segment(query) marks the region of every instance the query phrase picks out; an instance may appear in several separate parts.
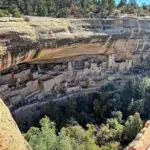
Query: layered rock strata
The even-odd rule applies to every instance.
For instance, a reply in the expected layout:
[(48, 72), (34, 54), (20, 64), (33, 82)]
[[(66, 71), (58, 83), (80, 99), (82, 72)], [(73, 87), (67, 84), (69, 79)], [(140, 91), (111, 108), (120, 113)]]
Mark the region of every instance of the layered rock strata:
[(46, 49), (53, 48), (53, 50), (59, 47), (66, 46), (79, 43), (99, 43), (99, 51), (104, 50), (108, 52), (114, 53), (118, 50), (127, 55), (132, 54), (134, 58), (139, 58), (141, 55), (145, 57), (149, 54), (150, 42), (149, 43), (150, 23), (149, 25), (150, 19), (148, 18), (141, 18), (123, 17), (117, 18), (99, 19), (60, 19), (44, 17), (26, 17), (22, 18), (0, 18), (0, 69), (5, 69), (11, 66), (19, 63), (26, 60), (30, 60), (38, 55), (39, 51), (46, 48)]

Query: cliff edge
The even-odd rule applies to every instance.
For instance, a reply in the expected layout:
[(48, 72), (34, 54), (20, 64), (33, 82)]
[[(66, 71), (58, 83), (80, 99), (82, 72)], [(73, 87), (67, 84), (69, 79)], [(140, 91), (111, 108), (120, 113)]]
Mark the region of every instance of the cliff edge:
[(5, 105), (1, 99), (0, 100), (0, 150), (31, 150), (30, 146), (28, 144), (23, 137), (20, 132), (17, 125), (13, 119), (8, 109)]
[(141, 131), (137, 136), (133, 142), (129, 144), (129, 146), (125, 149), (128, 150), (149, 150), (150, 148), (150, 121), (147, 121), (147, 122), (144, 127)]

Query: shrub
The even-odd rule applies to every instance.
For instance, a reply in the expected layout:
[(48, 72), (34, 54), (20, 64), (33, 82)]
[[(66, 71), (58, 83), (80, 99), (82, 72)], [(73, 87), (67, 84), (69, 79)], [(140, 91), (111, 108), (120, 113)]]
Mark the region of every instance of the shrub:
[(143, 12), (142, 12), (138, 15), (142, 17), (143, 15), (143, 17), (147, 15)]
[(68, 15), (68, 9), (67, 8), (63, 8), (59, 10), (57, 14), (57, 17), (60, 18), (66, 18)]
[(119, 10), (115, 10), (113, 14), (115, 16), (119, 16), (120, 15), (120, 11)]
[(0, 8), (0, 17), (7, 17), (9, 15), (9, 11), (7, 10), (1, 10)]
[(21, 14), (19, 9), (17, 5), (16, 4), (12, 4), (12, 6), (11, 4), (9, 10), (10, 12), (13, 16), (14, 17), (18, 18), (21, 17)]

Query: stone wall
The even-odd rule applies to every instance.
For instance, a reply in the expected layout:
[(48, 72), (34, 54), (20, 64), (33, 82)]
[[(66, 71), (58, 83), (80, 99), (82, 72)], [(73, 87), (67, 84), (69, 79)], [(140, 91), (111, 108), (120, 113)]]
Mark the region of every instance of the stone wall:
[(2, 84), (11, 83), (11, 82), (13, 78), (12, 74), (11, 73), (9, 74), (5, 74), (7, 75), (0, 76), (0, 83)]
[(54, 79), (49, 79), (51, 80), (43, 81), (42, 82), (42, 89), (44, 92), (48, 92), (51, 91), (54, 85), (55, 84)]
[(77, 87), (71, 87), (67, 88), (67, 93), (70, 93), (79, 91), (80, 87), (79, 89), (79, 86), (75, 86)]
[(21, 82), (29, 80), (30, 76), (30, 74), (31, 70), (29, 69), (22, 71), (18, 73), (14, 74), (14, 79), (15, 79), (19, 82)]
[(22, 100), (22, 99), (21, 95), (17, 95), (13, 96), (9, 98), (10, 102), (11, 106), (12, 105), (16, 104)]
[(31, 81), (27, 82), (27, 84), (25, 86), (21, 87), (19, 87), (16, 89), (9, 91), (8, 91), (7, 95), (8, 93), (8, 97), (13, 97), (17, 95), (19, 95), (23, 98), (24, 98), (30, 94), (34, 92), (39, 90), (39, 87), (38, 80), (34, 80), (36, 81)]
[(43, 91), (46, 92), (50, 92), (54, 86), (55, 85), (60, 85), (61, 82), (65, 79), (65, 75), (63, 74), (56, 76), (52, 79), (46, 80), (45, 81), (41, 81), (42, 86), (41, 86)]

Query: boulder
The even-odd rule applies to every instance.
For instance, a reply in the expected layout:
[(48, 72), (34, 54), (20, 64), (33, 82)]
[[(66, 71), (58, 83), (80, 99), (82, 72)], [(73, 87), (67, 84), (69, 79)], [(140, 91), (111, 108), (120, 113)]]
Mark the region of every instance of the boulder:
[(23, 136), (19, 130), (18, 126), (17, 125), (12, 117), (11, 112), (10, 114), (9, 110), (1, 99), (0, 100), (0, 150), (32, 150), (28, 143), (26, 141)]

